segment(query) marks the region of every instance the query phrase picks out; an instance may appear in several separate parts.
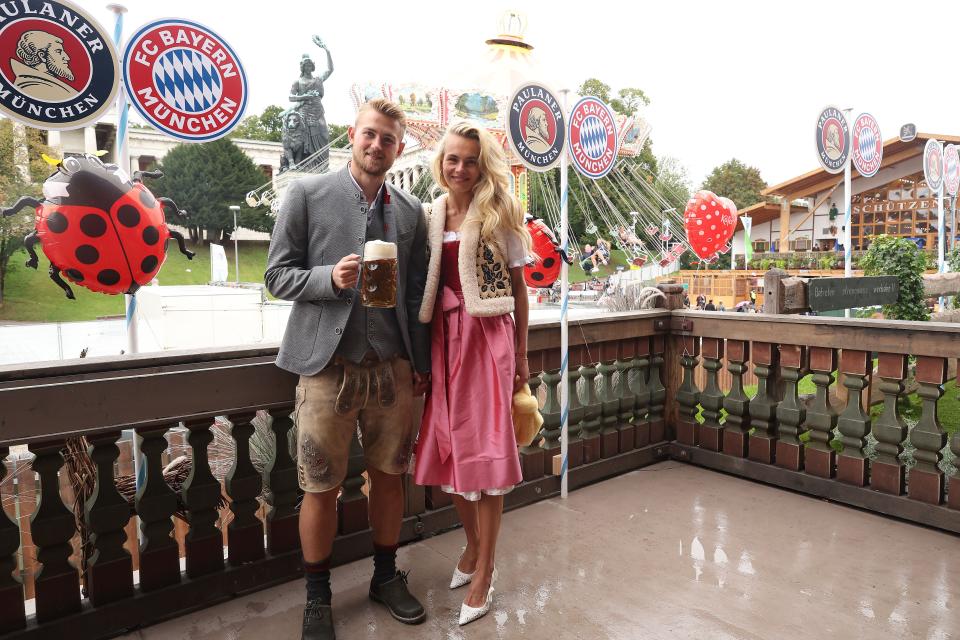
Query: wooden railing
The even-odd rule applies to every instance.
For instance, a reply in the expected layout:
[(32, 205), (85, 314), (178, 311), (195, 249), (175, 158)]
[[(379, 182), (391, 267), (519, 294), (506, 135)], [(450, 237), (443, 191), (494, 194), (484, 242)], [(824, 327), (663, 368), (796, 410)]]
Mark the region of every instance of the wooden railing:
[[(667, 388), (677, 388), (676, 440), (673, 455), (679, 459), (960, 533), (960, 470), (945, 461), (946, 456), (960, 458), (960, 424), (942, 425), (937, 406), (944, 393), (950, 361), (960, 357), (960, 327), (953, 324), (674, 311), (670, 351), (679, 367), (667, 365), (673, 376)], [(921, 410), (915, 424), (907, 423), (900, 414), (907, 380), (915, 381)], [(809, 374), (816, 389), (812, 398), (800, 398), (797, 384)], [(744, 394), (743, 375), (752, 367), (758, 381), (755, 394)], [(732, 378), (728, 390), (720, 387), (718, 373), (725, 368)], [(874, 379), (883, 406), (871, 406), (870, 393)], [(695, 371), (701, 366), (706, 372), (703, 386), (695, 384)]]
[[(248, 348), (62, 362), (21, 369), (0, 369), (0, 459), (6, 459), (12, 446), (26, 445), (34, 456), (27, 473), (36, 473), (38, 490), (28, 518), (0, 512), (0, 633), (4, 637), (105, 637), (297, 577), (301, 569), (297, 525), (297, 467), (286, 444), (292, 429), (295, 377), (274, 367), (276, 348)], [(669, 455), (665, 355), (670, 315), (666, 310), (610, 315), (573, 324), (570, 333), (570, 483), (571, 489), (652, 463)], [(557, 494), (560, 480), (552, 473), (560, 447), (560, 383), (559, 328), (557, 323), (532, 323), (528, 347), (532, 388), (542, 398), (544, 421), (541, 440), (520, 450), (524, 483), (505, 498), (509, 509)], [(362, 452), (355, 440), (338, 506), (338, 538), (333, 561), (338, 564), (371, 554)], [(407, 483), (402, 542), (453, 527), (458, 520), (446, 493)], [(79, 524), (73, 511), (75, 496), (63, 488), (65, 442), (84, 436), (96, 479)], [(121, 435), (126, 429), (136, 430), (144, 474), (133, 503), (140, 526), (130, 535), (131, 507), (116, 488)], [(172, 430), (184, 433), (192, 470), (177, 495), (165, 481), (163, 470)], [(235, 453), (222, 484), (210, 470), (212, 427), (218, 416), (225, 419)], [(255, 421), (264, 419), (276, 445), (260, 472), (254, 465), (250, 444)], [(174, 514), (185, 508), (187, 525), (181, 536), (174, 533)], [(78, 567), (78, 546), (89, 546), (83, 567)]]
[[(274, 348), (247, 348), (56, 363), (21, 369), (0, 369), (0, 457), (6, 458), (11, 446), (26, 445), (34, 456), (26, 473), (37, 475), (37, 496), (14, 513), (0, 513), (0, 637), (104, 637), (293, 579), (301, 570), (297, 524), (297, 467), (286, 445), (255, 463), (250, 446), (257, 424), (275, 444), (289, 442), (296, 378), (274, 367)], [(661, 310), (619, 314), (570, 324), (570, 488), (576, 488), (668, 457), (960, 533), (960, 473), (945, 458), (960, 455), (960, 424), (943, 424), (937, 409), (952, 360), (960, 357), (960, 325)], [(534, 323), (529, 333), (530, 385), (541, 400), (544, 423), (539, 441), (519, 451), (525, 481), (505, 498), (508, 509), (557, 495), (561, 417), (560, 329), (556, 323)], [(362, 450), (354, 441), (339, 506), (335, 564), (371, 554)], [(457, 518), (446, 493), (407, 482), (401, 541), (406, 542), (456, 526)], [(96, 479), (78, 524), (71, 493), (63, 486), (65, 441), (84, 436)], [(144, 473), (134, 503), (136, 518), (116, 486), (122, 430), (136, 430)], [(162, 471), (175, 438), (191, 459), (191, 473), (177, 493), (167, 484)], [(211, 470), (211, 448), (217, 416), (230, 436), (232, 465), (221, 481)], [(915, 423), (903, 420), (898, 407), (913, 387), (921, 409)], [(814, 386), (811, 398), (801, 397), (800, 384)], [(186, 523), (173, 520), (177, 510), (185, 511)], [(89, 550), (78, 563), (80, 544)]]

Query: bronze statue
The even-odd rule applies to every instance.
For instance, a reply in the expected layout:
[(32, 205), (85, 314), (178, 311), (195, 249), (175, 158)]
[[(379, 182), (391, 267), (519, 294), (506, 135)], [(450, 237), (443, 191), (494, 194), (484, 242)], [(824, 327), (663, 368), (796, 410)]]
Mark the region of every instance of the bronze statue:
[(311, 155), (321, 151), (320, 167), (328, 162), (329, 135), (322, 102), (324, 91), (323, 83), (333, 73), (333, 64), (331, 54), (319, 36), (314, 35), (312, 41), (326, 53), (327, 69), (322, 75), (314, 77), (315, 65), (309, 54), (303, 54), (300, 64), (300, 76), (291, 88), (290, 101), (297, 104), (283, 114), (283, 137), (284, 155), (281, 161), (281, 172), (298, 164)]

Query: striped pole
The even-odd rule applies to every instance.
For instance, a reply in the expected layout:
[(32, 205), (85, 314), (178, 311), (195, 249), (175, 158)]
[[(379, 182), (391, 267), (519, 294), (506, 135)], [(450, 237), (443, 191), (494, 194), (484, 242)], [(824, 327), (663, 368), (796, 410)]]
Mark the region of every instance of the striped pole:
[[(844, 247), (845, 258), (844, 277), (849, 279), (852, 275), (852, 232), (851, 228), (852, 224), (852, 182), (851, 169), (852, 159), (848, 156), (844, 171), (845, 210)], [(851, 318), (851, 308), (845, 308), (844, 313), (846, 318)], [(844, 109), (844, 116), (848, 122), (848, 131), (849, 129), (849, 119), (846, 114), (852, 109)]]
[[(562, 301), (560, 322), (561, 326), (561, 460), (561, 498), (566, 499), (568, 492), (568, 458), (569, 378), (568, 366), (569, 360), (568, 319), (569, 295), (569, 266), (566, 260), (561, 260), (561, 295)], [(560, 188), (561, 192), (560, 205), (560, 229), (563, 255), (569, 255), (568, 186), (568, 160), (565, 148), (561, 151), (560, 168)], [(561, 109), (566, 116), (568, 89), (560, 90), (562, 98)]]
[[(938, 272), (942, 273), (946, 273), (945, 248), (946, 241), (944, 201), (944, 191), (945, 179), (941, 179), (941, 183), (937, 193), (938, 215)], [(941, 295), (938, 299), (939, 310), (943, 312), (945, 303), (945, 297)]]
[[(131, 170), (129, 156), (127, 127), (128, 129), (128, 114), (129, 106), (126, 102), (125, 93), (122, 87), (117, 93), (116, 108), (118, 121), (114, 152), (115, 164), (125, 173), (129, 174)], [(125, 319), (127, 354), (133, 354), (139, 351), (136, 320), (137, 300), (135, 295), (125, 294)], [(123, 17), (127, 10), (124, 6), (117, 4), (111, 4), (106, 7), (115, 14), (115, 22), (113, 36), (113, 40), (117, 50), (121, 51), (121, 44), (123, 29)]]

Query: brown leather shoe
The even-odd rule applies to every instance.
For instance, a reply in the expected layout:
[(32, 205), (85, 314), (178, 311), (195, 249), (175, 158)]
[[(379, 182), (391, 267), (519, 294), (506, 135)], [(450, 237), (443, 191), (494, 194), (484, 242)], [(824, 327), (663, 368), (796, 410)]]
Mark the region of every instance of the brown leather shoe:
[(370, 599), (385, 605), (395, 619), (407, 624), (418, 624), (423, 622), (426, 618), (425, 610), (421, 604), (409, 591), (407, 587), (407, 580), (408, 572), (397, 571), (394, 578), (378, 585), (371, 583), (369, 593)]

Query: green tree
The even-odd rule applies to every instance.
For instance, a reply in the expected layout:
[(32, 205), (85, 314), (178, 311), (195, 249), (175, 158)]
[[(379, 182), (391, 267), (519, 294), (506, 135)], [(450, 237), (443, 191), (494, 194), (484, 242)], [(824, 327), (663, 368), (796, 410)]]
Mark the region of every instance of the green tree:
[(633, 87), (626, 87), (618, 90), (617, 97), (612, 97), (611, 86), (596, 78), (589, 78), (582, 83), (578, 90), (578, 95), (583, 96), (592, 95), (606, 103), (616, 112), (622, 115), (629, 116), (634, 115), (641, 105), (645, 106), (649, 104), (649, 99), (641, 89)]
[[(41, 130), (26, 127), (27, 156), (29, 173), (32, 183), (28, 184), (15, 164), (16, 143), (13, 122), (5, 118), (0, 120), (0, 208), (11, 205), (22, 196), (41, 197), (42, 183), (51, 173), (50, 167), (41, 158), (42, 153), (52, 154), (50, 150), (45, 144)], [(23, 239), (34, 227), (34, 211), (25, 209), (16, 215), (5, 218), (0, 217), (0, 306), (3, 306), (5, 278), (8, 273), (18, 267), (17, 263), (10, 259), (23, 247)]]
[(229, 139), (225, 138), (208, 143), (180, 145), (169, 152), (160, 164), (165, 176), (150, 187), (158, 195), (169, 197), (190, 214), (187, 221), (168, 216), (168, 222), (188, 227), (192, 241), (198, 242), (204, 229), (207, 233), (207, 241), (220, 242), (229, 239), (233, 226), (233, 216), (229, 209), (230, 205), (242, 205), (238, 221), (239, 226), (258, 231), (272, 231), (274, 219), (262, 208), (252, 209), (242, 204), (247, 193), (264, 183), (264, 176), (248, 157)]
[(350, 146), (350, 141), (347, 135), (348, 126), (346, 125), (328, 124), (328, 131), (331, 148), (346, 148)]
[(649, 99), (643, 91), (638, 88), (629, 87), (618, 90), (618, 97), (611, 100), (610, 105), (616, 112), (628, 116), (634, 115), (641, 105), (646, 106), (650, 103)]
[(897, 304), (883, 306), (883, 312), (886, 319), (929, 321), (929, 312), (925, 303), (923, 280), (923, 273), (926, 267), (926, 255), (914, 242), (904, 238), (881, 235), (873, 239), (866, 253), (860, 260), (860, 265), (866, 276), (887, 275), (897, 276), (899, 283), (899, 295)]
[(284, 110), (280, 106), (270, 105), (259, 115), (252, 115), (245, 117), (237, 127), (231, 132), (229, 137), (265, 141), (280, 142), (282, 138), (283, 120), (282, 115)]
[(704, 182), (701, 188), (715, 193), (719, 196), (728, 198), (734, 202), (738, 209), (744, 209), (762, 200), (761, 191), (767, 187), (767, 183), (761, 178), (759, 170), (746, 165), (735, 158), (713, 169), (713, 170)]

